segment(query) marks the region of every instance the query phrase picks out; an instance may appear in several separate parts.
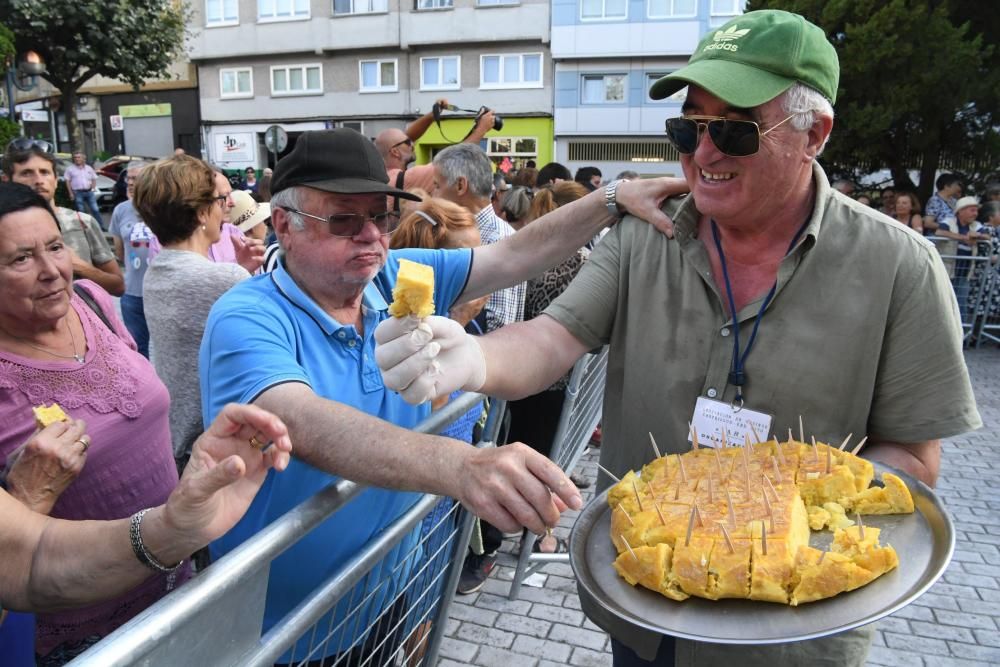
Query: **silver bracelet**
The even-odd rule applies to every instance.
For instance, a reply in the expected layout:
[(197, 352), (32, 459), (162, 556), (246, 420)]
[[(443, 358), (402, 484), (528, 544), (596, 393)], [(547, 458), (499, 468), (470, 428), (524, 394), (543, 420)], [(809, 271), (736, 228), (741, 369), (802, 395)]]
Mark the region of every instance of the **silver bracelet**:
[(142, 540), (140, 527), (144, 515), (148, 512), (150, 508), (146, 508), (133, 514), (130, 521), (129, 535), (134, 554), (141, 563), (152, 570), (164, 573), (171, 573), (177, 570), (184, 563), (183, 559), (173, 566), (167, 566), (163, 564), (147, 550)]

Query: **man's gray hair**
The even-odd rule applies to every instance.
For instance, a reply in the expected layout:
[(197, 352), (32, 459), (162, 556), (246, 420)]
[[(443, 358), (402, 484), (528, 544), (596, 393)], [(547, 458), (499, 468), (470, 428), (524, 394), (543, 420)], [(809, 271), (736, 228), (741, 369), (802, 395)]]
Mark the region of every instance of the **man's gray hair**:
[(302, 201), (302, 186), (291, 186), (280, 191), (272, 195), (270, 202), (271, 209), (278, 208), (284, 209), (286, 214), (289, 218), (290, 225), (296, 229), (302, 231), (305, 227), (305, 223), (301, 215), (288, 210), (290, 208), (301, 210), (303, 206)]
[[(793, 128), (799, 131), (806, 131), (811, 128), (820, 115), (834, 119), (834, 110), (830, 102), (820, 93), (814, 89), (802, 83), (796, 83), (781, 95), (781, 106), (786, 115), (793, 116), (789, 122)], [(818, 154), (825, 148), (825, 141)]]
[(490, 160), (479, 146), (474, 144), (463, 143), (447, 147), (435, 156), (433, 163), (437, 167), (449, 186), (453, 186), (460, 177), (466, 177), (470, 192), (475, 196), (483, 198), (490, 198), (493, 186), (493, 176)]

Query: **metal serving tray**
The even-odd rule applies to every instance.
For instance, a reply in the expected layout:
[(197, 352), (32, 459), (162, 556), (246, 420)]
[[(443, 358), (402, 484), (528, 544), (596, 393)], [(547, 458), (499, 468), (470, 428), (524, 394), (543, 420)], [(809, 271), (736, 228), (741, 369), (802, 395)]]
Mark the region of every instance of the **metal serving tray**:
[[(881, 528), (880, 544), (892, 544), (899, 556), (901, 566), (865, 586), (848, 593), (794, 607), (782, 604), (745, 600), (710, 600), (693, 597), (679, 603), (639, 586), (634, 587), (618, 576), (612, 565), (616, 553), (609, 536), (611, 515), (606, 498), (606, 491), (593, 499), (582, 511), (572, 530), (570, 541), (570, 561), (581, 589), (620, 622), (623, 636), (635, 627), (691, 640), (729, 644), (769, 644), (817, 638), (841, 632), (875, 621), (896, 611), (918, 598), (941, 576), (951, 559), (955, 542), (953, 525), (940, 500), (928, 486), (905, 474), (875, 462), (877, 473), (892, 471), (906, 483), (914, 499), (915, 512), (907, 515), (863, 516), (865, 525)], [(828, 550), (832, 537), (831, 531), (811, 533), (810, 545)], [(614, 628), (604, 628), (615, 635)]]

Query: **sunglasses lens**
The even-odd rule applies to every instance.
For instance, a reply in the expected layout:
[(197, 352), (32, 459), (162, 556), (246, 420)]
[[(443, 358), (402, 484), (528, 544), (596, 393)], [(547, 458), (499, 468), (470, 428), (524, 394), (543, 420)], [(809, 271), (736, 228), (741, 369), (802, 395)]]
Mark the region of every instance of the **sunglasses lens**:
[(753, 155), (759, 150), (759, 130), (756, 124), (748, 121), (734, 120), (713, 120), (708, 123), (708, 132), (713, 142), (719, 150), (729, 156), (738, 157)]
[(53, 153), (53, 147), (48, 141), (28, 138), (24, 137), (20, 137), (13, 140), (8, 144), (8, 148), (17, 151), (24, 151), (36, 148), (44, 152), (49, 153)]
[(685, 118), (671, 118), (666, 121), (666, 131), (668, 138), (678, 151), (683, 154), (688, 154), (692, 153), (696, 150), (698, 141), (698, 126), (695, 121)]

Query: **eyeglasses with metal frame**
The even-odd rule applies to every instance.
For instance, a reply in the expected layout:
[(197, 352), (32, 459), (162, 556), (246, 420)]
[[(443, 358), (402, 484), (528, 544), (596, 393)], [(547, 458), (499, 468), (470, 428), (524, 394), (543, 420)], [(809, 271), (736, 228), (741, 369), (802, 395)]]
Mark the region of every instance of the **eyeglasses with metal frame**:
[(700, 141), (702, 131), (706, 131), (717, 149), (729, 157), (745, 157), (755, 155), (760, 150), (760, 139), (794, 117), (794, 113), (762, 132), (758, 122), (713, 116), (690, 115), (667, 119), (664, 123), (668, 139), (681, 154), (691, 154), (695, 152)]
[(280, 207), (284, 210), (327, 223), (329, 232), (333, 236), (345, 238), (352, 238), (361, 234), (366, 223), (371, 221), (382, 236), (391, 235), (398, 227), (401, 217), (395, 212), (389, 211), (372, 215), (365, 215), (354, 213), (336, 213), (326, 217), (319, 216), (289, 207)]

